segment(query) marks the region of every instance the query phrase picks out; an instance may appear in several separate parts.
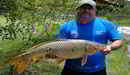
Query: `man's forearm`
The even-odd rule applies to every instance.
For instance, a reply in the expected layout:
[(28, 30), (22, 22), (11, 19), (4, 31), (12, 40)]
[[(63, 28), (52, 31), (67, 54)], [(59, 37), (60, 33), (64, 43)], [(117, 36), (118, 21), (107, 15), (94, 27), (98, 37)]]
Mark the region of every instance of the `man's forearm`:
[(113, 50), (119, 48), (123, 45), (123, 40), (116, 40), (112, 42), (113, 43), (107, 46), (111, 46), (111, 50)]

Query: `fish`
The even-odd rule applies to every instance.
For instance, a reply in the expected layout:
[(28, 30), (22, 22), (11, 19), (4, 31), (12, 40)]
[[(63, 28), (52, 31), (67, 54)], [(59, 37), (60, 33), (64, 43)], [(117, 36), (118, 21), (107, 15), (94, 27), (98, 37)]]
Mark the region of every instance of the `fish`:
[(68, 39), (64, 40), (58, 40), (50, 42), (43, 44), (41, 44), (32, 48), (26, 52), (12, 58), (8, 63), (9, 64), (13, 65), (14, 69), (15, 67), (16, 72), (22, 72), (26, 71), (29, 65), (32, 64), (39, 62), (41, 60), (51, 59), (55, 59), (59, 61), (57, 62), (60, 62), (64, 60), (69, 59), (79, 58), (83, 56), (84, 55), (92, 55), (96, 53), (98, 51), (104, 50), (103, 49), (107, 46), (104, 44), (102, 44), (86, 40), (74, 39)]

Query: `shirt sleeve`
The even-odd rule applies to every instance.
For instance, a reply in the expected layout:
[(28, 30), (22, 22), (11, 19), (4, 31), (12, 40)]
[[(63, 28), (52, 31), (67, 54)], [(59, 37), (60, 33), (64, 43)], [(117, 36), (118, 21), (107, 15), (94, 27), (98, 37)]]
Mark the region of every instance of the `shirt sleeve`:
[(106, 27), (107, 25), (106, 29), (107, 27), (108, 38), (110, 41), (117, 40), (123, 40), (124, 39), (124, 35), (122, 31), (121, 33), (120, 26), (117, 25), (113, 23), (108, 21), (106, 24), (107, 24)]
[(69, 33), (67, 29), (67, 24), (61, 24), (60, 26), (60, 30), (57, 35), (57, 38), (60, 39), (67, 39), (69, 37)]

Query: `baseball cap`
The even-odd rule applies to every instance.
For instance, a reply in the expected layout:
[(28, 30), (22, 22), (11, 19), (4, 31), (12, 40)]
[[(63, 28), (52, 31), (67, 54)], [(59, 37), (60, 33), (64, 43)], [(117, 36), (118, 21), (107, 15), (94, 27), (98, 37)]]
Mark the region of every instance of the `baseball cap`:
[(93, 7), (94, 8), (96, 8), (96, 2), (92, 0), (80, 0), (79, 2), (79, 6), (77, 7), (81, 7), (83, 5), (87, 4)]

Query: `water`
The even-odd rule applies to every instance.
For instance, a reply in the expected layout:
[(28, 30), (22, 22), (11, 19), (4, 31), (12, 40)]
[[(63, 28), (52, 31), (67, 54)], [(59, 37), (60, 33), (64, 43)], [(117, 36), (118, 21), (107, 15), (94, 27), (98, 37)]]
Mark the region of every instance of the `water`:
[(120, 31), (124, 33), (124, 39), (127, 39), (125, 40), (130, 41), (130, 27), (120, 27)]
[(130, 45), (128, 45), (128, 55), (127, 55), (130, 59)]

